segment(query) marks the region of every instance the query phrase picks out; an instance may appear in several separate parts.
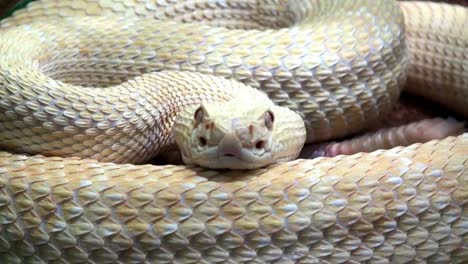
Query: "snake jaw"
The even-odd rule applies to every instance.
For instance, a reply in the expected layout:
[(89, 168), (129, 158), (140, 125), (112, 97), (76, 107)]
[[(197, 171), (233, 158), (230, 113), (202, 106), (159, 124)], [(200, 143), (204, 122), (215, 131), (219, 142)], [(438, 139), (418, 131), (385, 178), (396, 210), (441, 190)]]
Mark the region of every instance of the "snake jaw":
[(188, 165), (197, 165), (214, 169), (228, 169), (239, 170), (260, 168), (277, 162), (295, 159), (299, 155), (306, 138), (305, 124), (297, 113), (285, 107), (275, 105), (270, 101), (252, 101), (253, 97), (244, 97), (241, 102), (235, 100), (222, 102), (204, 102), (200, 105), (193, 105), (180, 113), (174, 125), (174, 137), (181, 154), (183, 162)]
[[(235, 129), (215, 129), (210, 133), (206, 133), (205, 128), (198, 132), (204, 134), (209, 134), (207, 144), (201, 148), (199, 137), (195, 131), (193, 138), (192, 143), (192, 151), (191, 153), (192, 159), (196, 160), (196, 163), (202, 166), (219, 169), (252, 169), (264, 166), (274, 162), (271, 152), (272, 139), (268, 129), (262, 129), (257, 123), (241, 125)], [(249, 131), (253, 131), (252, 135)]]
[[(268, 105), (247, 106), (242, 109), (231, 108), (229, 103), (221, 104), (208, 104), (204, 103), (193, 112), (192, 124), (186, 126), (192, 128), (185, 137), (181, 136), (177, 137), (183, 160), (187, 164), (196, 164), (210, 168), (221, 169), (252, 169), (265, 166), (276, 161), (272, 152), (274, 141), (274, 125), (275, 115)], [(218, 111), (222, 109), (225, 111)]]

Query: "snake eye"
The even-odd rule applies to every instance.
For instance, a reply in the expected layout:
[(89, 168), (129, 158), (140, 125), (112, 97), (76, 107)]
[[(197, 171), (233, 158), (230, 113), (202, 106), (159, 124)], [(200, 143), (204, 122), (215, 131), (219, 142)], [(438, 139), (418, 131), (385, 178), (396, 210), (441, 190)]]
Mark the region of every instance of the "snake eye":
[(199, 137), (199, 142), (200, 146), (204, 146), (208, 143), (207, 142), (206, 138), (202, 137)]
[(256, 149), (260, 149), (264, 148), (265, 144), (265, 141), (261, 140), (260, 140), (256, 142), (255, 147)]

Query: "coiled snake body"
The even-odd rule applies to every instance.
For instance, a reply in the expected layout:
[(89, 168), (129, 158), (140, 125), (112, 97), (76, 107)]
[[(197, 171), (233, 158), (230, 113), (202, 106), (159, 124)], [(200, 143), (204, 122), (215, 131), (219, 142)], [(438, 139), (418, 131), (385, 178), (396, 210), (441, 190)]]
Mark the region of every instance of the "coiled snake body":
[[(3, 149), (10, 151), (0, 153), (0, 261), (7, 263), (219, 263), (390, 263), (463, 263), (468, 261), (468, 217), (465, 209), (468, 199), (468, 135), (364, 154), (307, 160), (296, 160), (247, 171), (213, 171), (194, 166), (131, 165), (149, 160), (157, 147), (165, 147), (173, 143), (170, 131), (176, 114), (184, 104), (196, 104), (202, 101), (230, 100), (237, 92), (231, 87), (210, 90), (198, 86), (212, 81), (227, 85), (247, 87), (212, 75), (234, 79), (260, 89), (277, 104), (294, 110), (304, 120), (308, 143), (339, 137), (359, 131), (389, 112), (405, 82), (417, 94), (427, 96), (467, 116), (467, 10), (460, 6), (419, 2), (369, 1), (129, 1), (62, 1), (42, 0), (34, 3), (0, 24), (0, 141)], [(286, 137), (281, 152), (301, 143), (295, 131), (301, 126), (292, 126), (280, 133)], [(26, 156), (21, 153), (63, 157)]]

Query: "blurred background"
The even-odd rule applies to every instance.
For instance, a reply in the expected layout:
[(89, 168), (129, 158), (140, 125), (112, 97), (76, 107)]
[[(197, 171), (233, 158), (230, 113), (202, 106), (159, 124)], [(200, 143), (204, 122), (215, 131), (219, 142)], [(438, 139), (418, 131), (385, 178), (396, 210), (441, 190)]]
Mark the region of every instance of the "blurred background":
[(16, 10), (22, 8), (28, 4), (30, 2), (35, 1), (33, 0), (0, 0), (0, 20), (10, 15)]

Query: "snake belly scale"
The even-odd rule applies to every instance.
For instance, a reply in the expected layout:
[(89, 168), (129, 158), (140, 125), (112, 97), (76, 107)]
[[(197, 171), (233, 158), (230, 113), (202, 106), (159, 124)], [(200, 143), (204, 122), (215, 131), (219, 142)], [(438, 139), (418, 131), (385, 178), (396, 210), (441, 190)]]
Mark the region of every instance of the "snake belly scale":
[[(0, 145), (4, 151), (0, 153), (0, 261), (7, 263), (423, 263), (466, 263), (468, 259), (468, 219), (465, 208), (468, 200), (468, 134), (425, 143), (356, 155), (283, 162), (249, 171), (221, 171), (192, 166), (173, 166), (135, 165), (129, 163), (143, 163), (155, 154), (152, 149), (163, 148), (175, 143), (170, 133), (177, 113), (184, 105), (208, 101), (228, 101), (244, 88), (268, 103), (292, 109), (305, 125), (306, 142), (316, 142), (337, 138), (363, 130), (374, 121), (389, 113), (407, 79), (415, 93), (430, 97), (466, 116), (467, 90), (467, 9), (460, 6), (422, 2), (372, 1), (255, 1), (249, 0), (215, 1), (69, 1), (39, 0), (0, 23)], [(206, 82), (217, 82), (227, 89), (201, 88)], [(444, 50), (443, 59), (430, 54), (432, 50)], [(288, 118), (281, 126), (296, 124), (295, 119)], [(290, 158), (287, 143), (280, 151)], [(446, 68), (451, 68), (454, 74), (447, 78)], [(164, 103), (171, 107), (159, 108), (152, 106)], [(284, 142), (302, 143), (285, 137)], [(293, 130), (283, 129), (282, 136)]]

